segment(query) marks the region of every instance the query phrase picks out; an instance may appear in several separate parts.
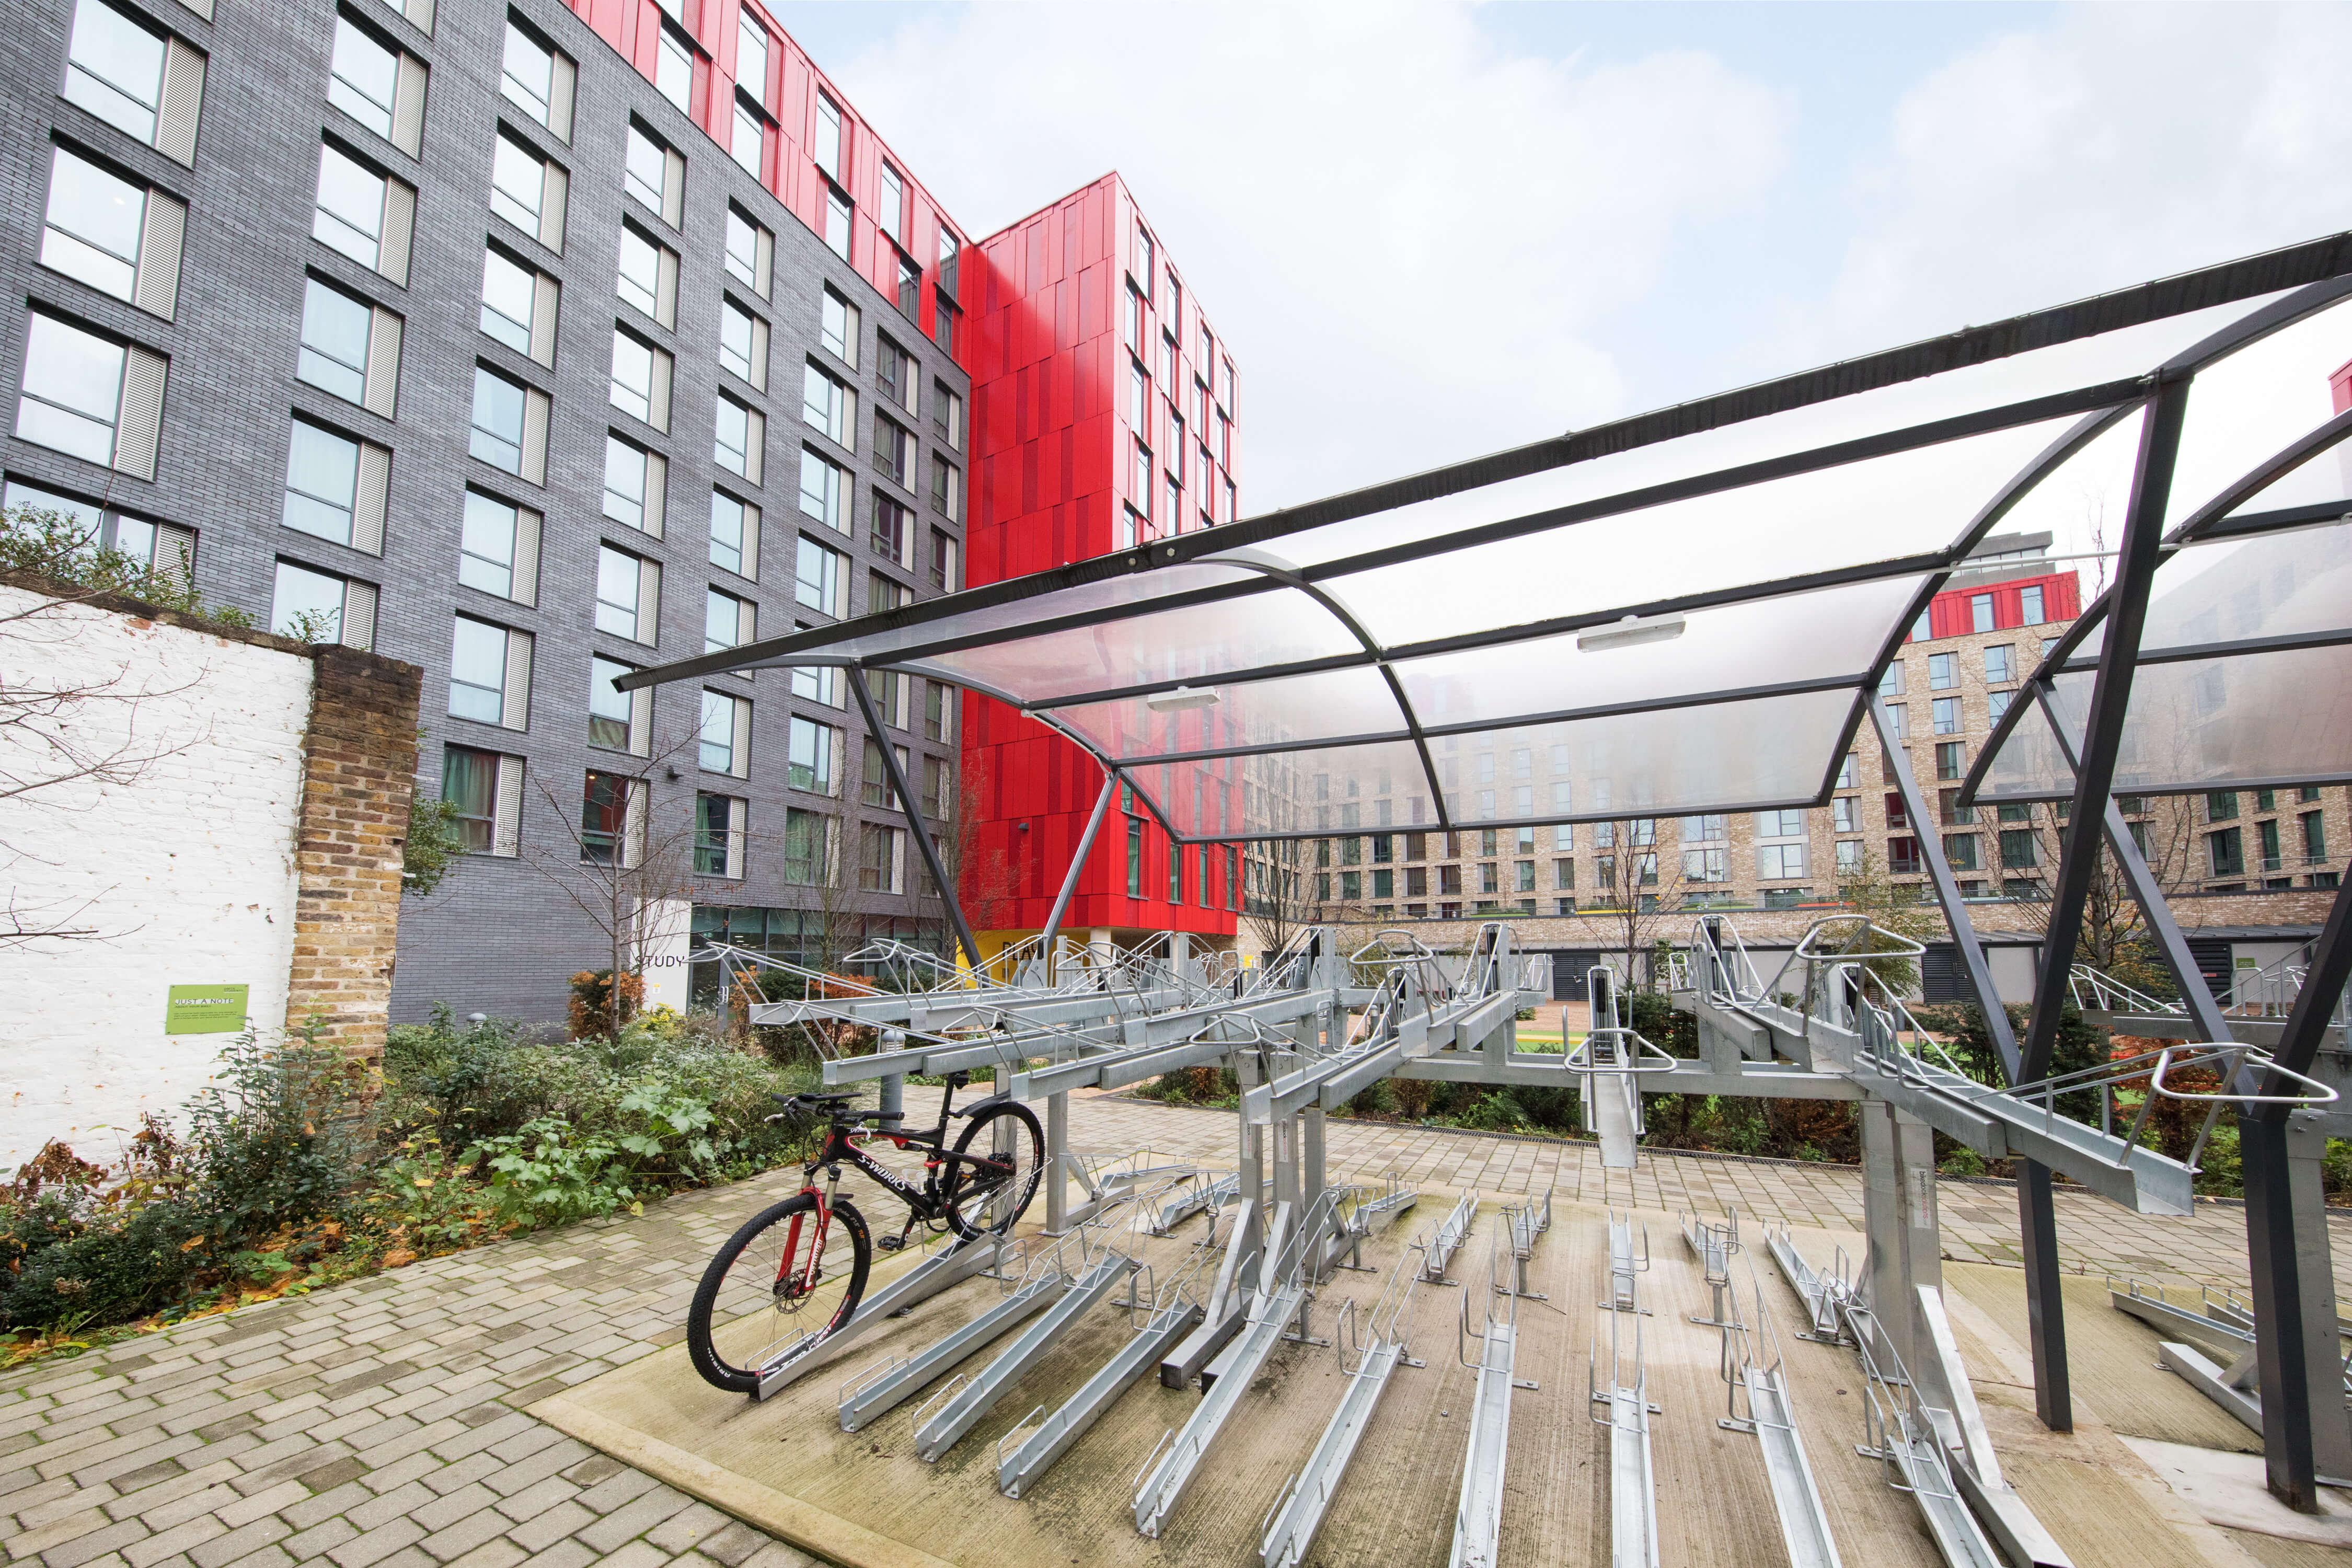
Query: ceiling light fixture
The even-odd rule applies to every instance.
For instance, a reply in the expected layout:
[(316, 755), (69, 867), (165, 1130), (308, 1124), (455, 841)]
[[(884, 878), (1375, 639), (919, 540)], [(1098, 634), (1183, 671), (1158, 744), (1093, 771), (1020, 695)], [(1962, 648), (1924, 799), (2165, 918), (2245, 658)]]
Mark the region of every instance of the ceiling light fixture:
[(1214, 689), (1180, 686), (1172, 690), (1147, 696), (1144, 700), (1147, 707), (1156, 712), (1173, 712), (1215, 706), (1222, 700)]
[(1670, 640), (1680, 637), (1685, 629), (1685, 617), (1680, 615), (1671, 615), (1643, 619), (1629, 613), (1619, 622), (1583, 632), (1578, 637), (1579, 651), (1602, 651)]

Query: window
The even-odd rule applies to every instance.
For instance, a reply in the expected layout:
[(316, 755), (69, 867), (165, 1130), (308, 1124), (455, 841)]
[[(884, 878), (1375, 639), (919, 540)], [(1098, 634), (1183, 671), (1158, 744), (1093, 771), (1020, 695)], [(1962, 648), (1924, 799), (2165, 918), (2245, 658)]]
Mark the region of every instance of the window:
[(1148, 535), (1148, 530), (1133, 505), (1124, 505), (1121, 510), (1118, 531), (1116, 542), (1118, 548), (1131, 548)]
[(706, 652), (715, 652), (742, 646), (756, 640), (756, 607), (754, 604), (716, 588), (708, 588), (706, 601)]
[(2206, 814), (2209, 823), (2235, 819), (2239, 814), (2239, 798), (2236, 791), (2209, 792), (2206, 800)]
[(800, 508), (803, 513), (837, 531), (847, 533), (849, 525), (846, 503), (846, 471), (814, 451), (803, 447), (800, 470)]
[(955, 700), (951, 689), (938, 681), (929, 681), (925, 684), (923, 731), (927, 740), (943, 742), (951, 740)]
[(1956, 872), (1984, 870), (1979, 858), (1979, 837), (1973, 833), (1946, 834), (1942, 839), (1945, 855), (1951, 869)]
[(730, 879), (740, 879), (744, 874), (743, 847), (749, 803), (736, 797), (698, 792), (696, 805), (695, 873)]
[(1863, 865), (1864, 847), (1861, 839), (1842, 840), (1834, 845), (1835, 868), (1838, 873), (1843, 875), (1859, 871)]
[[(2244, 868), (2242, 829), (2231, 827), (2207, 835), (2210, 868), (2210, 875), (2215, 878), (2243, 876)], [(2003, 834), (2004, 843), (2010, 836)]]
[(851, 260), (852, 235), (852, 205), (845, 193), (828, 184), (826, 190), (824, 238), (828, 247), (846, 263)]
[(1171, 531), (1181, 530), (1184, 514), (1181, 503), (1181, 490), (1176, 475), (1170, 474), (1165, 477), (1165, 514)]
[(764, 449), (764, 415), (722, 393), (716, 397), (714, 459), (720, 468), (738, 475), (754, 486), (763, 482)]
[(513, 856), (517, 851), (516, 832), (520, 803), (521, 759), (457, 745), (446, 745), (441, 795), (457, 807), (457, 833), (465, 852), (471, 854)]
[(853, 450), (854, 394), (846, 386), (813, 363), (804, 369), (803, 416), (806, 422), (837, 445)]
[(815, 131), (812, 154), (819, 168), (837, 183), (842, 178), (845, 134), (842, 110), (827, 95), (821, 92), (817, 94)]
[(1957, 734), (1961, 727), (1960, 700), (1957, 698), (1938, 698), (1932, 700), (1932, 721), (1934, 732), (1937, 734)]
[(574, 62), (510, 19), (506, 29), (500, 86), (501, 95), (561, 140), (569, 142), (576, 76)]
[(468, 488), (458, 533), (457, 582), (527, 605), (539, 596), (539, 513)]
[(2043, 624), (2047, 619), (2044, 610), (2044, 589), (2039, 585), (2031, 585), (2021, 591), (2021, 624), (2031, 626)]
[(726, 216), (724, 262), (727, 272), (764, 300), (770, 297), (772, 269), (773, 235), (730, 203)]
[[(1756, 834), (1760, 838), (1803, 837), (1806, 830), (1803, 812), (1800, 810), (1759, 812), (1756, 816)], [(1602, 824), (1603, 828), (1611, 825)]]
[(964, 433), (963, 402), (961, 396), (950, 389), (944, 382), (934, 381), (933, 417), (935, 430), (950, 450), (962, 451)]
[(2031, 869), (2038, 866), (2037, 836), (2032, 828), (2000, 830), (1999, 846), (2003, 869)]
[(1959, 805), (1958, 789), (1944, 789), (1939, 792), (1939, 811), (1942, 821), (1948, 825), (1969, 825), (1975, 821), (1975, 807)]
[(962, 471), (941, 456), (934, 453), (931, 465), (930, 502), (934, 509), (952, 521), (961, 521), (962, 514)]
[(750, 700), (729, 693), (705, 689), (702, 694), (702, 712), (698, 741), (698, 764), (703, 771), (748, 777), (752, 715)]
[(913, 447), (911, 436), (894, 421), (877, 412), (875, 418), (873, 457), (876, 468), (883, 477), (908, 489), (914, 489), (910, 469)]
[(1142, 897), (1143, 875), (1143, 824), (1139, 819), (1130, 818), (1128, 823), (1127, 893), (1129, 898), (1139, 899)]
[(857, 363), (859, 314), (857, 310), (829, 287), (824, 289), (821, 300), (820, 344), (844, 363), (854, 368)]
[(945, 287), (936, 290), (934, 322), (931, 333), (934, 342), (950, 358), (957, 353), (957, 323), (961, 313)]
[(679, 268), (677, 255), (646, 237), (633, 225), (625, 223), (621, 226), (616, 288), (617, 297), (667, 330), (674, 328)]
[(60, 513), (75, 531), (79, 548), (111, 549), (186, 581), (194, 546), (194, 531), (173, 524), (159, 524), (127, 516), (112, 509), (41, 489), (11, 479), (0, 493), (0, 507), (13, 509), (20, 506)]
[(1984, 650), (1985, 677), (1989, 682), (1999, 683), (2016, 679), (2013, 644), (1987, 647)]
[(898, 608), (911, 601), (913, 594), (905, 585), (884, 574), (877, 573), (869, 574), (868, 614)]
[(799, 537), (794, 595), (796, 603), (835, 619), (845, 616), (845, 557), (803, 535)]
[(1929, 654), (1928, 668), (1931, 690), (1949, 689), (1958, 685), (1958, 654), (1950, 652)]
[(892, 403), (912, 414), (915, 407), (917, 366), (911, 355), (884, 333), (877, 333), (876, 376), (877, 387)]
[(2258, 847), (2263, 870), (2273, 872), (2284, 868), (2278, 822), (2274, 819), (2267, 819), (2256, 824)]
[(483, 333), (543, 364), (552, 364), (560, 286), (556, 280), (520, 262), (496, 247), (486, 247), (480, 324)]
[(815, 885), (829, 879), (831, 868), (831, 818), (823, 814), (794, 807), (787, 809), (786, 821), (784, 879), (788, 884), (803, 886)]
[(1151, 516), (1152, 494), (1152, 457), (1150, 449), (1139, 438), (1135, 445), (1133, 479), (1132, 477), (1134, 503), (1146, 520)]
[(419, 153), (425, 70), (422, 63), (383, 43), (346, 16), (338, 15), (327, 99), (331, 105), (414, 157)]
[(682, 216), (685, 162), (682, 156), (633, 121), (627, 129), (624, 162), (624, 191), (673, 229), (678, 228)]
[(382, 553), (390, 453), (299, 418), (291, 423), (286, 489), (280, 520), (286, 527), (373, 553)]
[(902, 869), (901, 837), (904, 830), (870, 823), (860, 825), (860, 853), (857, 885), (861, 890), (895, 893), (902, 891), (901, 874)]
[(1958, 780), (1965, 776), (1967, 766), (1965, 743), (1958, 742), (1937, 742), (1935, 748), (1937, 776), (1939, 781)]
[(770, 41), (768, 33), (747, 15), (739, 15), (738, 45), (735, 76), (738, 90), (761, 103), (765, 103), (769, 74)]
[(689, 113), (694, 73), (693, 51), (689, 44), (673, 28), (665, 25), (659, 28), (654, 81), (656, 90), (682, 113)]
[(568, 175), (561, 167), (545, 159), (512, 133), (501, 130), (494, 141), (490, 211), (553, 251), (562, 251), (564, 229)]
[(927, 756), (923, 761), (923, 777), (921, 808), (925, 816), (936, 822), (944, 820), (952, 804), (950, 765), (947, 759)]
[(282, 559), (277, 562), (270, 626), (274, 632), (312, 642), (333, 642), (367, 651), (373, 645), (377, 595), (375, 586), (324, 573)]
[(16, 427), (20, 438), (143, 478), (152, 478), (166, 369), (165, 360), (142, 348), (112, 342), (37, 311), (31, 314)]
[(610, 773), (590, 770), (584, 775), (579, 833), (579, 858), (583, 864), (631, 867), (642, 862), (645, 800), (643, 783)]
[(643, 423), (660, 430), (667, 430), (671, 367), (670, 355), (624, 330), (614, 329), (609, 396), (612, 405)]
[(594, 623), (596, 629), (650, 646), (657, 639), (660, 564), (604, 544), (599, 547)]
[(393, 415), (400, 352), (401, 319), (312, 277), (307, 280), (297, 371), (298, 378), (330, 394), (390, 418)]
[(877, 220), (883, 232), (904, 244), (905, 196), (903, 182), (898, 172), (886, 161), (880, 164), (880, 204)]
[(1905, 831), (1911, 826), (1903, 798), (1899, 793), (1890, 792), (1884, 797), (1884, 811), (1888, 826), (1895, 831)]
[(790, 721), (787, 777), (789, 785), (795, 790), (829, 795), (835, 792), (835, 758), (838, 750), (838, 731), (832, 727), (795, 716)]
[(623, 692), (613, 682), (631, 672), (632, 667), (592, 654), (587, 740), (590, 747), (644, 755), (649, 748), (650, 691)]
[(2005, 715), (2017, 694), (2011, 691), (1994, 691), (1988, 693), (1988, 714), (1990, 722), (1998, 723)]
[(1886, 704), (1885, 709), (1892, 734), (1899, 741), (1907, 736), (1907, 711), (1906, 703)]
[(1762, 879), (1781, 879), (1806, 877), (1806, 846), (1801, 843), (1775, 845), (1762, 845), (1758, 847), (1758, 877)]
[(1979, 633), (1995, 629), (1994, 601), (1990, 593), (1971, 595), (1969, 602), (1972, 632)]
[(493, 467), (537, 484), (543, 483), (547, 409), (547, 396), (534, 388), (528, 388), (484, 366), (476, 367), (469, 451), (473, 457)]
[(659, 538), (663, 532), (667, 466), (665, 458), (608, 433), (604, 476), (603, 515), (625, 526)]
[(1144, 352), (1145, 297), (1130, 281), (1126, 288), (1126, 308), (1122, 317), (1123, 343), (1132, 354), (1140, 357)]
[[(866, 805), (894, 810), (900, 809), (902, 805), (889, 786), (888, 768), (879, 746), (869, 737), (865, 741), (861, 778), (861, 799)], [(908, 769), (908, 756), (906, 747), (893, 746), (892, 751), (902, 777)]]
[(314, 238), (404, 288), (408, 263), (408, 237), (413, 225), (415, 195), (413, 189), (362, 165), (331, 144), (323, 145), (312, 231)]
[(51, 177), (40, 254), (41, 264), (167, 320), (174, 314), (185, 206), (172, 197), (121, 178), (59, 146), (52, 150)]
[(1858, 831), (1855, 808), (1856, 805), (1855, 796), (1836, 796), (1832, 801), (1833, 832), (1849, 833)]
[(2276, 790), (2264, 788), (2255, 791), (2255, 810), (2260, 813), (2267, 813), (2277, 809)]
[(722, 300), (720, 328), (720, 361), (721, 368), (759, 391), (766, 391), (769, 342), (769, 324), (730, 298)]
[(519, 731), (527, 728), (532, 640), (529, 634), (507, 629), (461, 615), (455, 618), (448, 714)]
[(894, 563), (911, 566), (910, 550), (913, 532), (913, 512), (897, 501), (877, 492), (874, 498), (871, 522), (871, 544), (876, 552)]
[(1890, 663), (1883, 674), (1878, 688), (1881, 696), (1890, 697), (1904, 695), (1906, 684), (1906, 667), (1899, 659)]
[(161, 35), (98, 0), (79, 0), (75, 11), (62, 96), (139, 141), (153, 146), (184, 164), (192, 164), (205, 68), (205, 58), (173, 37)]
[(2323, 815), (2318, 812), (2304, 813), (2300, 818), (2304, 854), (2307, 861), (2314, 863), (2324, 861), (2327, 855), (2326, 833)]
[(712, 492), (709, 563), (748, 579), (757, 579), (759, 508), (721, 491)]

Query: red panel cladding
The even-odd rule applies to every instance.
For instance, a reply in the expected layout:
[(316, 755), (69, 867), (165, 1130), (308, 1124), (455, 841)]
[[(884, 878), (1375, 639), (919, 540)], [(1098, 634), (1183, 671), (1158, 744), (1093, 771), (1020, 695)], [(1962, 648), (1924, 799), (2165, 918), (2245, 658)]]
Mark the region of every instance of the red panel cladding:
[[(1124, 398), (1131, 355), (1123, 341), (1127, 284), (1132, 276), (1150, 300), (1144, 356), (1150, 373), (1159, 372), (1159, 333), (1176, 333), (1180, 386), (1155, 389), (1149, 444), (1160, 451), (1168, 394), (1190, 400), (1192, 377), (1209, 374), (1199, 354), (1203, 320), (1188, 286), (1173, 318), (1164, 321), (1170, 259), (1154, 238), (1151, 278), (1140, 276), (1139, 211), (1112, 174), (966, 249), (966, 303), (984, 317), (967, 339), (972, 383), (973, 473), (968, 526), (967, 582), (975, 586), (1122, 548), (1116, 535), (1136, 437)], [(976, 838), (1026, 857), (968, 879), (965, 893), (975, 925), (991, 930), (1040, 928), (1099, 790), (1100, 769), (1076, 746), (1010, 708), (975, 696), (963, 705), (965, 753), (1001, 786), (966, 800), (980, 818)], [(1190, 849), (1183, 905), (1166, 901), (1169, 837), (1138, 805), (1136, 816), (1114, 809), (1081, 873), (1066, 927), (1171, 928), (1206, 934), (1232, 934), (1236, 918), (1225, 904), (1222, 850), (1213, 851), (1209, 889), (1218, 908), (1201, 909), (1200, 850)], [(1142, 899), (1127, 897), (1129, 822), (1143, 823)], [(1186, 514), (1197, 511), (1188, 470)]]
[[(1929, 636), (1940, 638), (1969, 635), (1974, 628), (1973, 601), (1979, 597), (1990, 597), (1994, 629), (2008, 629), (2074, 618), (2080, 614), (2079, 579), (2073, 571), (2045, 575), (2016, 578), (1989, 586), (1971, 586), (1948, 590), (1934, 595), (1929, 607)], [(2037, 621), (2027, 622), (2023, 608), (2024, 591), (2036, 586), (2042, 591), (2042, 613)]]
[(2339, 414), (2352, 409), (2352, 362), (2348, 362), (2331, 374), (2330, 382), (2334, 410)]

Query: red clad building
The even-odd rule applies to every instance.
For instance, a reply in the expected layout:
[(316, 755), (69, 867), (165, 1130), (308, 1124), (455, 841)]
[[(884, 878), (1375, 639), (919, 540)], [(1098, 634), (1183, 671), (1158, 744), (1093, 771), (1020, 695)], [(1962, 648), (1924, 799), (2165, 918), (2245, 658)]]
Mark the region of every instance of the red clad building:
[[(1235, 519), (1236, 381), (1232, 353), (1120, 178), (1113, 173), (975, 245), (964, 282), (973, 405), (967, 580), (975, 586)], [(985, 952), (1043, 927), (1102, 784), (1101, 768), (1074, 744), (995, 700), (967, 695), (963, 710), (967, 836), (963, 899)], [(1062, 929), (1125, 938), (1173, 929), (1221, 945), (1234, 933), (1241, 891), (1239, 850), (1224, 846), (1176, 846), (1150, 816), (1122, 794), (1099, 831)]]

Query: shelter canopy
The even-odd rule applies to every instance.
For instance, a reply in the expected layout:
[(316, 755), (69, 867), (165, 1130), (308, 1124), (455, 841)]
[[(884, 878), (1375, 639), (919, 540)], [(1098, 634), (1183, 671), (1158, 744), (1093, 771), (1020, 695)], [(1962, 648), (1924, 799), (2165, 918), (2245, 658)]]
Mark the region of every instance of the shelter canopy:
[[(824, 664), (910, 672), (997, 697), (1067, 734), (1122, 776), (1180, 840), (1268, 839), (1392, 829), (1493, 827), (1814, 805), (1832, 791), (1879, 676), (1952, 569), (1999, 526), (2028, 526), (2094, 469), (2131, 467), (2144, 408), (2160, 379), (2198, 378), (2179, 464), (2183, 523), (2237, 542), (2181, 549), (2165, 569), (2189, 595), (2149, 621), (2150, 700), (2194, 705), (2210, 679), (2180, 652), (2214, 615), (2248, 637), (2347, 626), (2352, 584), (2341, 572), (2347, 530), (2270, 537), (2281, 516), (2333, 516), (2346, 487), (2280, 454), (2315, 433), (2304, 406), (2352, 346), (2352, 236), (2339, 236), (1709, 398), (1255, 519), (1153, 541), (1095, 559), (625, 677), (629, 688), (737, 669)], [(2299, 646), (2242, 691), (2352, 689), (2352, 648)], [(1987, 795), (2027, 794), (2056, 778), (2054, 740), (2011, 721)], [(2294, 754), (2296, 779), (2352, 738), (2352, 715), (2328, 713)], [(2161, 743), (2239, 752), (2277, 739), (2259, 727)], [(2237, 577), (2285, 573), (2303, 587), (2248, 608)], [(2051, 649), (2062, 708), (2077, 676), (2063, 647)], [(2174, 568), (2219, 548), (2211, 571), (2180, 576)], [(2280, 388), (2332, 351), (2309, 387)]]

